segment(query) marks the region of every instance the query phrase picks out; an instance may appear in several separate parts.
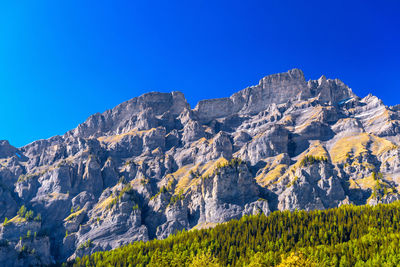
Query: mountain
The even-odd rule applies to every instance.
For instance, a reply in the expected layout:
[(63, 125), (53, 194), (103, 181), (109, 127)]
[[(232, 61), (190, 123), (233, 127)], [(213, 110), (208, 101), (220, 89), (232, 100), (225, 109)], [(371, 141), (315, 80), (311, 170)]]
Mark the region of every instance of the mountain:
[(398, 256), (400, 252), (400, 225), (398, 221), (400, 214), (400, 201), (388, 204), (370, 205), (357, 206), (347, 205), (337, 208), (325, 210), (286, 212), (288, 211), (275, 211), (268, 216), (260, 215), (245, 216), (238, 220), (233, 220), (209, 229), (203, 229), (199, 231), (182, 231), (163, 240), (152, 240), (148, 242), (137, 242), (109, 251), (97, 252), (68, 262), (67, 266), (79, 267), (128, 266), (183, 266), (194, 267), (199, 266), (216, 267), (227, 266), (266, 267), (275, 266), (279, 267), (360, 266), (400, 266), (400, 260)]
[(306, 81), (302, 70), (294, 69), (287, 72), (264, 77), (257, 85), (246, 88), (227, 98), (200, 101), (192, 110), (181, 92), (161, 93), (151, 92), (125, 102), (106, 112), (94, 114), (76, 128), (63, 135), (37, 141), (20, 148), (15, 148), (6, 141), (0, 141), (0, 220), (5, 222), (0, 227), (0, 265), (12, 266), (49, 264), (75, 258), (98, 251), (108, 250), (139, 240), (162, 239), (179, 230), (207, 228), (242, 216), (263, 213), (267, 215), (273, 210), (308, 210), (332, 208), (347, 204), (366, 204), (389, 203), (399, 199), (398, 188), (400, 175), (399, 142), (400, 107), (387, 107), (374, 95), (358, 98), (341, 80), (322, 78)]

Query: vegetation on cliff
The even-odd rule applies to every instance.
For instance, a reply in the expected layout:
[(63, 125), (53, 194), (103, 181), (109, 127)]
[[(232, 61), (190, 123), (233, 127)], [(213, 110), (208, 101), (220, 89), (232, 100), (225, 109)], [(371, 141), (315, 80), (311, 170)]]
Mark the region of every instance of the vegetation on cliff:
[(78, 258), (70, 265), (77, 266), (204, 266), (345, 266), (396, 266), (400, 264), (400, 202), (395, 202), (391, 204), (381, 204), (374, 206), (360, 206), (346, 205), (338, 208), (319, 211), (274, 212), (269, 215), (246, 216), (239, 220), (234, 220), (211, 229), (184, 231), (171, 236), (164, 240), (154, 240), (147, 242), (137, 242), (111, 251), (94, 253), (93, 255)]

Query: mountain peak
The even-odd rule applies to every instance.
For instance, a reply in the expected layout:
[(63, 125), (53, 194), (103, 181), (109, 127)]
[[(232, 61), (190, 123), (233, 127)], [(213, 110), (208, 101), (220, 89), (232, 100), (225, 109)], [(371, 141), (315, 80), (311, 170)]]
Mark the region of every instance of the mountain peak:
[(327, 79), (325, 75), (322, 75), (317, 81), (319, 86), (320, 86), (327, 81)]
[(305, 80), (304, 74), (302, 70), (295, 68), (285, 72), (279, 73), (266, 76), (260, 80), (260, 84), (274, 83), (278, 83), (286, 81), (294, 81), (292, 80), (300, 81), (304, 82)]
[(81, 137), (86, 137), (128, 132), (135, 128), (142, 128), (138, 124), (149, 126), (155, 125), (155, 121), (152, 117), (161, 115), (168, 113), (173, 116), (177, 116), (185, 109), (189, 109), (190, 107), (182, 92), (174, 91), (169, 93), (155, 92), (146, 93), (138, 97), (133, 98), (120, 104), (113, 108), (102, 113), (98, 113), (91, 116), (83, 123), (81, 124), (75, 129), (66, 134)]
[(322, 102), (327, 102), (336, 103), (346, 98), (354, 96), (353, 92), (343, 83), (339, 80), (329, 80), (323, 75), (317, 80), (306, 81), (302, 70), (295, 68), (286, 72), (274, 74), (266, 76), (259, 81), (258, 85), (248, 87), (234, 94), (228, 98), (213, 99), (200, 101), (195, 109), (200, 119), (204, 122), (210, 121), (213, 119), (226, 116), (233, 113), (246, 114), (255, 114), (265, 110), (270, 104), (283, 104), (289, 101), (294, 101), (317, 97)]
[[(192, 110), (181, 92), (162, 93), (153, 91), (131, 99), (105, 112), (92, 115), (75, 129), (63, 135), (36, 141), (17, 150), (6, 141), (0, 141), (0, 205), (0, 221), (11, 218), (9, 224), (0, 225), (0, 241), (6, 239), (8, 252), (0, 255), (0, 266), (7, 266), (21, 256), (25, 267), (31, 264), (31, 260), (41, 258), (41, 265), (49, 265), (54, 259), (59, 261), (113, 248), (139, 240), (162, 239), (175, 232), (205, 224), (222, 222), (261, 212), (267, 215), (273, 210), (320, 209), (336, 207), (346, 203), (362, 204), (393, 201), (400, 198), (400, 193), (390, 189), (400, 187), (400, 118), (399, 107), (388, 108), (377, 98), (371, 95), (361, 99), (355, 97), (351, 89), (338, 79), (327, 79), (323, 76), (317, 80), (306, 81), (301, 70), (293, 69), (286, 72), (266, 76), (255, 86), (248, 87), (226, 98), (203, 100)], [(41, 219), (28, 219), (18, 212), (23, 204), (29, 211), (28, 216), (40, 214)], [(28, 232), (43, 232), (34, 242), (27, 238), (20, 239)], [(23, 245), (35, 255), (20, 253)], [(383, 186), (380, 191), (372, 180)]]

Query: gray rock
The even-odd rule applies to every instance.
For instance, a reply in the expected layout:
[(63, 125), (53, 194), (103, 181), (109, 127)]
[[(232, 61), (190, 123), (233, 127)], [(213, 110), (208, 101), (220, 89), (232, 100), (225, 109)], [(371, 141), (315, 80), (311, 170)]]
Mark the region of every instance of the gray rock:
[[(177, 231), (221, 223), (247, 215), (263, 213), (267, 215), (274, 210), (307, 210), (331, 208), (348, 204), (365, 204), (390, 203), (400, 198), (396, 189), (400, 184), (400, 107), (386, 107), (381, 100), (371, 94), (360, 99), (341, 80), (322, 77), (317, 80), (306, 81), (302, 71), (295, 68), (287, 72), (264, 77), (257, 85), (246, 88), (229, 97), (201, 101), (192, 110), (181, 92), (163, 93), (151, 92), (124, 102), (110, 110), (92, 115), (76, 128), (63, 135), (33, 142), (21, 148), (15, 148), (6, 141), (0, 141), (0, 220), (14, 218), (10, 224), (0, 226), (0, 265), (11, 266), (43, 265), (113, 248), (139, 240), (162, 239)], [(23, 204), (42, 216), (42, 221), (17, 221), (16, 212)], [(27, 231), (38, 232), (38, 238), (26, 239)], [(21, 253), (23, 249), (35, 250), (35, 254)]]
[(21, 157), (21, 154), (19, 154), (17, 149), (15, 147), (11, 146), (7, 140), (0, 140), (0, 158), (7, 158), (15, 156), (20, 157)]

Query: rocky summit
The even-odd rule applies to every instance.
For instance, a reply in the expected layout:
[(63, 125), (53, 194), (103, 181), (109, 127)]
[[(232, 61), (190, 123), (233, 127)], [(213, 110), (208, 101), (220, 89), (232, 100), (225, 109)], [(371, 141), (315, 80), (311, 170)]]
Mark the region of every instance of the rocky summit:
[(244, 89), (226, 98), (200, 101), (192, 110), (181, 92), (163, 93), (151, 92), (125, 102), (106, 112), (94, 114), (76, 128), (63, 135), (37, 141), (17, 149), (5, 141), (0, 141), (0, 222), (0, 266), (47, 265), (68, 260), (98, 251), (109, 250), (136, 241), (165, 238), (177, 231), (210, 227), (246, 215), (262, 213), (267, 215), (274, 210), (304, 210), (325, 209), (347, 204), (361, 205), (393, 202), (400, 198), (398, 188), (400, 181), (400, 106), (387, 107), (373, 94), (360, 99), (341, 80), (322, 77), (317, 80), (306, 80), (301, 70), (294, 69), (287, 72), (268, 76), (260, 80), (259, 84)]

